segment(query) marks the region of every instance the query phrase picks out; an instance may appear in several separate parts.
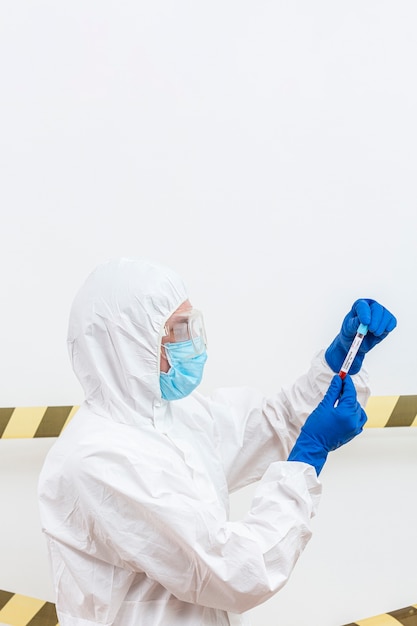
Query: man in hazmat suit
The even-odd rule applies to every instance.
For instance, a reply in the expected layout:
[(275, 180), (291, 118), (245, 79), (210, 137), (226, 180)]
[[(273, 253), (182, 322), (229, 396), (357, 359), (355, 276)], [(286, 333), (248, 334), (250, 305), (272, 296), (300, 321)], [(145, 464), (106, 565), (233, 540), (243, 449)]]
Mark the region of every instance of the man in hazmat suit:
[[(363, 408), (370, 392), (361, 365), (365, 354), (397, 325), (394, 316), (376, 301), (363, 299), (355, 302), (332, 345), (313, 359), (310, 369), (288, 389), (266, 398), (255, 390), (244, 388), (220, 389), (207, 398), (195, 390), (201, 379), (206, 356), (206, 340), (202, 314), (191, 305), (184, 283), (172, 270), (148, 261), (117, 259), (102, 264), (90, 275), (75, 298), (70, 315), (68, 345), (73, 368), (83, 388), (86, 399), (48, 454), (38, 482), (42, 526), (48, 542), (60, 626), (226, 626), (250, 623), (245, 612), (270, 598), (285, 584), (311, 534), (310, 521), (317, 508), (321, 488), (318, 476), (329, 452), (350, 440), (361, 431), (366, 418)], [(229, 493), (257, 480), (258, 484), (249, 511), (239, 522), (228, 520)], [(353, 378), (336, 376), (361, 321), (370, 328), (352, 365)]]

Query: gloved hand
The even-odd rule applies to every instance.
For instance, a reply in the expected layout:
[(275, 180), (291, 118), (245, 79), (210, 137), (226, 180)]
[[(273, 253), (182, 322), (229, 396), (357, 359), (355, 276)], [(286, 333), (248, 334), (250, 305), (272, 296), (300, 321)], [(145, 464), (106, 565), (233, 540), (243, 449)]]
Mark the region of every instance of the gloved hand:
[(381, 341), (396, 327), (397, 321), (395, 317), (389, 311), (376, 301), (369, 299), (360, 299), (355, 301), (350, 312), (344, 318), (340, 332), (333, 341), (327, 350), (325, 354), (326, 361), (334, 372), (338, 373), (349, 350), (360, 323), (362, 323), (368, 326), (368, 331), (352, 364), (350, 370), (349, 374), (355, 374), (360, 370), (365, 354)]
[(287, 461), (301, 461), (314, 466), (318, 476), (327, 458), (328, 452), (333, 450), (348, 442), (361, 432), (367, 419), (365, 412), (357, 401), (356, 390), (350, 376), (348, 374), (343, 381), (340, 376), (334, 376), (326, 394), (318, 406), (307, 419), (289, 456)]

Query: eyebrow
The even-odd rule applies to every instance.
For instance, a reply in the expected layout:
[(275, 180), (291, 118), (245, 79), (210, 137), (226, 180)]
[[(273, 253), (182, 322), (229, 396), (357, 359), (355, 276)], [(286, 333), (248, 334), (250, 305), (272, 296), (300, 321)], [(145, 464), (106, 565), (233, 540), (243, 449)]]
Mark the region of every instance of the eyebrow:
[[(179, 314), (178, 316), (176, 315), (173, 317), (171, 323), (176, 322), (186, 322), (189, 320), (189, 316)], [(168, 326), (170, 322), (168, 320)]]

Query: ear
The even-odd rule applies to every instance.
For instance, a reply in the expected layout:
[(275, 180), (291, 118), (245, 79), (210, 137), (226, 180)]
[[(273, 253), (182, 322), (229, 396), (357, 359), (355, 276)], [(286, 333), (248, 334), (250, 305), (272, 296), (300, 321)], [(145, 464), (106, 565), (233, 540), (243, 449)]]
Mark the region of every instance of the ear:
[(170, 370), (170, 365), (168, 361), (166, 356), (166, 352), (164, 347), (162, 343), (161, 345), (160, 352), (160, 371), (166, 373)]

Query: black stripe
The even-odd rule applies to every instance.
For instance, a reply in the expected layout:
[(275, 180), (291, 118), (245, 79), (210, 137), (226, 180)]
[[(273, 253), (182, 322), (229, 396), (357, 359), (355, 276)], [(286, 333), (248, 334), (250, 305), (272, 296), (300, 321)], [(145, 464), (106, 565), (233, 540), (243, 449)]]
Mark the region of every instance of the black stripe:
[(410, 606), (400, 609), (387, 613), (389, 615), (396, 619), (398, 622), (404, 626), (417, 626), (417, 609), (411, 606)]
[(56, 626), (58, 622), (57, 613), (56, 614), (55, 604), (50, 602), (46, 602), (43, 606), (33, 618), (28, 622), (26, 626)]
[(389, 418), (386, 424), (386, 427), (404, 426), (410, 426), (417, 415), (417, 395), (404, 395), (399, 397)]
[(2, 609), (15, 594), (13, 593), (1, 590), (0, 591), (0, 610)]
[(0, 408), (0, 437), (2, 436), (4, 432), (12, 414), (13, 414), (14, 408), (15, 407), (11, 408)]
[(34, 435), (35, 438), (46, 437), (57, 437), (60, 433), (73, 407), (71, 406), (52, 406), (47, 408), (43, 417)]
[(358, 624), (356, 623), (351, 623), (343, 625), (344, 626), (358, 626)]

